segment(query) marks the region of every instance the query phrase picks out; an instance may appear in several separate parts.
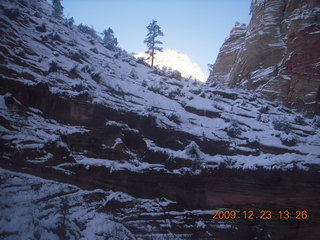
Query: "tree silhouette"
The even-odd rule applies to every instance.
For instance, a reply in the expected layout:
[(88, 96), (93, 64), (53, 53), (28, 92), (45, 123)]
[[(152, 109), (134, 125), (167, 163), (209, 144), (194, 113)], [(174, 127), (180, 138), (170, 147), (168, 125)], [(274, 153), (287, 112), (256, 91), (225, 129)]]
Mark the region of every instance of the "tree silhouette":
[(157, 21), (153, 20), (152, 21), (146, 28), (148, 29), (147, 37), (145, 38), (144, 43), (146, 43), (151, 59), (151, 66), (152, 68), (154, 64), (154, 60), (155, 50), (160, 50), (163, 48), (156, 46), (163, 43), (162, 42), (155, 39), (159, 36), (163, 36), (163, 33), (160, 28), (158, 24), (157, 26)]
[(108, 29), (103, 31), (104, 36), (103, 40), (105, 47), (109, 49), (110, 50), (115, 50), (116, 48), (118, 43), (117, 39), (114, 35), (114, 34), (113, 30), (109, 27)]
[(59, 0), (52, 0), (52, 4), (53, 8), (52, 16), (56, 18), (61, 18), (63, 14), (63, 6), (61, 5), (61, 1)]

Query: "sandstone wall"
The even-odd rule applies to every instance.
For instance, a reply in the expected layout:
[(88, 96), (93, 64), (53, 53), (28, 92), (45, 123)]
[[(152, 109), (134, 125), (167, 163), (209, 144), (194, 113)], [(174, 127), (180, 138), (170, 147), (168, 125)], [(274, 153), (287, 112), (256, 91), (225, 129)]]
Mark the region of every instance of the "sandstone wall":
[(258, 91), (266, 98), (272, 100), (280, 100), (303, 110), (307, 110), (320, 114), (320, 0), (314, 0), (305, 1), (301, 0), (253, 0), (252, 10), (252, 18), (245, 32), (235, 38), (233, 31), (223, 45), (216, 61), (214, 70), (212, 71), (208, 80), (209, 82), (218, 81), (231, 87), (240, 87)]

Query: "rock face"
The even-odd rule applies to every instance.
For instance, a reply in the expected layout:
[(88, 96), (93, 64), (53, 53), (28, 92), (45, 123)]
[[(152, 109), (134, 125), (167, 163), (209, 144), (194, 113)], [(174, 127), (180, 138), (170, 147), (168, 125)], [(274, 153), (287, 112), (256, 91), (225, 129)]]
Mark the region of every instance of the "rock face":
[(302, 110), (308, 110), (313, 113), (320, 113), (319, 101), (320, 95), (320, 0), (314, 0), (307, 1), (283, 0), (275, 1), (269, 0), (254, 0), (252, 3), (252, 18), (246, 30), (242, 29), (240, 30), (236, 29), (232, 31), (230, 36), (225, 42), (221, 48), (213, 70), (210, 74), (208, 82), (217, 81), (232, 87), (239, 86), (249, 89), (256, 90), (269, 100), (280, 100), (285, 103), (294, 105)]
[[(154, 65), (157, 67), (162, 68), (177, 70), (181, 73), (182, 77), (188, 78), (190, 77), (196, 79), (200, 81), (205, 82), (207, 78), (197, 64), (192, 62), (187, 55), (170, 49), (166, 49), (164, 50), (156, 51), (155, 57), (155, 61)], [(139, 58), (144, 58), (147, 63), (151, 64), (151, 59), (149, 59), (149, 55), (147, 53), (141, 52), (143, 53), (138, 53), (134, 54), (134, 57)]]
[(231, 30), (230, 35), (225, 41), (222, 47), (221, 48), (214, 67), (214, 72), (210, 72), (210, 77), (209, 79), (217, 81), (226, 85), (228, 85), (229, 78), (229, 74), (231, 71), (232, 67), (235, 62), (239, 52), (244, 43), (244, 39), (246, 32), (246, 28), (245, 24), (240, 26), (236, 26)]

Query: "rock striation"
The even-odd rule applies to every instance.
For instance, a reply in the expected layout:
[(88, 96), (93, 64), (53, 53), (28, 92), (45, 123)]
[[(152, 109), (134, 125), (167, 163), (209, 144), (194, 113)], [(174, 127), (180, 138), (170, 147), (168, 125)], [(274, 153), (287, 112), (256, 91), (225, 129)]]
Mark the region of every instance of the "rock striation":
[(303, 1), (283, 0), (276, 1), (268, 0), (253, 0), (251, 8), (252, 10), (252, 17), (247, 29), (240, 29), (234, 28), (231, 32), (230, 37), (226, 39), (222, 47), (215, 63), (215, 67), (208, 78), (209, 82), (217, 81), (222, 83), (231, 87), (241, 87), (258, 91), (266, 98), (270, 100), (280, 100), (287, 104), (312, 113), (320, 114), (320, 17), (320, 0)]

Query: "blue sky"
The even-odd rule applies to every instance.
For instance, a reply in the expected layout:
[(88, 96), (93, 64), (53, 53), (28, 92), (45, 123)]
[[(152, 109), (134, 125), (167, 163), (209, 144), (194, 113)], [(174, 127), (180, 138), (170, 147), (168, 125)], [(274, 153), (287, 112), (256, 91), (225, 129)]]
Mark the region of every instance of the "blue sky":
[(159, 38), (163, 43), (162, 47), (172, 49), (187, 54), (193, 62), (196, 62), (207, 75), (207, 63), (214, 63), (220, 47), (236, 21), (248, 24), (250, 19), (249, 12), (249, 8), (251, 0), (90, 0), (65, 0), (61, 2), (64, 7), (64, 15), (67, 17), (73, 17), (76, 24), (82, 23), (93, 27), (99, 32), (110, 27), (114, 30), (115, 36), (118, 38), (119, 46), (129, 52), (140, 52), (146, 50), (146, 46), (143, 42), (147, 33), (146, 27), (153, 19), (157, 20), (159, 25), (164, 33), (164, 37)]

